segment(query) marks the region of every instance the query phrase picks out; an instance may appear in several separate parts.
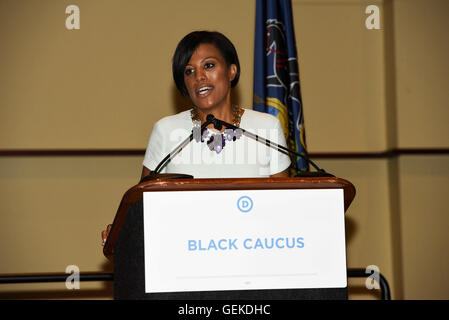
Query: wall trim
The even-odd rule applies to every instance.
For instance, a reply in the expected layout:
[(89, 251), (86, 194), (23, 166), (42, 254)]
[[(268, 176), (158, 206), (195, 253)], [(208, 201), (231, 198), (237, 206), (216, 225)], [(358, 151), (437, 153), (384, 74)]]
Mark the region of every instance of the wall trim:
[[(145, 153), (145, 149), (4, 149), (0, 150), (0, 157), (50, 157), (79, 156), (83, 157), (94, 156), (144, 156)], [(388, 158), (392, 158), (403, 155), (449, 155), (449, 148), (402, 148), (400, 149), (394, 149), (376, 152), (334, 152), (324, 153), (320, 152), (314, 153), (309, 153), (309, 157), (315, 159), (365, 159)]]

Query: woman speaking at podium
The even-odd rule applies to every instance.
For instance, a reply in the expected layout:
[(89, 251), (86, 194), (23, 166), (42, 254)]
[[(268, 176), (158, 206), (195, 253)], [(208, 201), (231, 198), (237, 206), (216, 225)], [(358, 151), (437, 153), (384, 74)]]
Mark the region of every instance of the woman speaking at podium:
[[(256, 134), (282, 146), (286, 146), (285, 137), (279, 120), (272, 115), (242, 108), (233, 104), (231, 100), (231, 90), (237, 85), (240, 74), (240, 66), (238, 56), (234, 46), (229, 39), (219, 32), (195, 31), (185, 36), (179, 43), (174, 53), (172, 69), (176, 86), (182, 95), (189, 96), (193, 105), (192, 109), (159, 120), (153, 128), (143, 162), (142, 178), (148, 176), (168, 154), (172, 152), (184, 139), (190, 135), (195, 124), (204, 123), (210, 113), (216, 118)], [(192, 141), (182, 149), (180, 153), (173, 157), (161, 173), (170, 173), (187, 174), (197, 178), (235, 178), (258, 177), (287, 177), (290, 160), (289, 156), (250, 138), (239, 135), (236, 131), (223, 128), (219, 131), (209, 124), (201, 137), (200, 141)], [(110, 225), (102, 232), (103, 246), (110, 229)]]
[[(190, 135), (195, 121), (205, 123), (207, 114), (211, 114), (216, 118), (261, 136), (285, 147), (285, 137), (279, 120), (272, 115), (242, 108), (233, 104), (231, 100), (231, 90), (237, 85), (240, 74), (240, 66), (237, 53), (231, 41), (220, 32), (196, 31), (185, 36), (179, 43), (174, 53), (172, 69), (176, 86), (182, 95), (189, 97), (193, 105), (193, 109), (160, 119), (154, 126), (143, 162), (142, 178), (155, 169), (164, 157), (175, 149), (181, 141)], [(201, 141), (193, 141), (184, 147), (168, 164), (162, 172), (188, 174), (196, 178), (232, 178), (282, 176), (287, 176), (290, 159), (287, 155), (245, 136), (236, 135), (234, 131), (223, 128), (219, 131), (214, 129), (213, 125), (209, 125), (203, 135)]]

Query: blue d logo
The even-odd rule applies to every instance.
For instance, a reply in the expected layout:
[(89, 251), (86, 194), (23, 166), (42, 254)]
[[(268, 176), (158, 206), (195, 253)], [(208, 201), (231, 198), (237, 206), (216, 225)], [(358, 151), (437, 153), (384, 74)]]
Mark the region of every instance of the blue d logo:
[(239, 198), (237, 202), (237, 206), (240, 211), (244, 213), (248, 212), (252, 209), (253, 205), (253, 202), (251, 198), (247, 196), (243, 196)]

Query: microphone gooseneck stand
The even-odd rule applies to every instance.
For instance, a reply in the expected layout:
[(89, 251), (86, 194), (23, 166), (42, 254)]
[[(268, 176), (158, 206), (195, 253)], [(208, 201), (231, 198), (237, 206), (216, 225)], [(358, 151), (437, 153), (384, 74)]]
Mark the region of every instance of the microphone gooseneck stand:
[[(200, 133), (202, 137), (203, 132), (209, 124), (212, 124), (216, 130), (221, 130), (223, 126), (230, 129), (237, 130), (241, 130), (242, 134), (280, 152), (288, 155), (291, 153), (304, 159), (318, 171), (314, 172), (300, 172), (295, 175), (297, 177), (335, 177), (333, 175), (320, 168), (310, 159), (305, 154), (296, 152), (255, 134), (216, 118), (210, 113), (206, 118), (206, 122), (201, 125)], [(165, 179), (187, 179), (194, 177), (191, 175), (174, 173), (170, 174), (161, 174), (160, 172), (171, 160), (174, 157), (187, 145), (193, 140), (194, 132), (192, 129), (192, 133), (184, 140), (158, 164), (154, 171), (151, 171), (149, 175), (141, 179), (140, 183), (151, 180), (154, 180), (162, 177)]]
[[(193, 140), (194, 135), (194, 131), (192, 130), (191, 134), (184, 140), (171, 152), (165, 157), (162, 160), (153, 171), (150, 172), (150, 174), (142, 178), (139, 183), (160, 178), (169, 179), (190, 179), (195, 178), (191, 175), (183, 174), (179, 173), (163, 174), (160, 173), (162, 170), (171, 160), (174, 157), (187, 145)], [(200, 132), (201, 136), (208, 125), (211, 124), (214, 117), (210, 115), (208, 115), (205, 123), (201, 125)]]
[(241, 130), (242, 134), (243, 134), (255, 140), (264, 144), (269, 147), (271, 147), (282, 153), (289, 155), (290, 153), (300, 157), (307, 161), (311, 165), (318, 171), (314, 172), (300, 172), (296, 174), (296, 177), (335, 177), (335, 176), (318, 167), (310, 158), (303, 153), (299, 153), (295, 151), (289, 149), (285, 147), (270, 141), (255, 134), (216, 118), (212, 115), (210, 113), (207, 117), (217, 130), (221, 130), (223, 126), (230, 129), (237, 130)]

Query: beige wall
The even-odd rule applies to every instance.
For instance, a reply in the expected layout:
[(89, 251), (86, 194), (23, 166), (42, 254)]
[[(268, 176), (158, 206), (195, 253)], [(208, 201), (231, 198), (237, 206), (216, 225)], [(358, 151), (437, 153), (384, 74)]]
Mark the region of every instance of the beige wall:
[[(43, 1), (9, 0), (0, 2), (2, 48), (8, 48), (0, 51), (0, 67), (2, 74), (0, 81), (0, 93), (2, 101), (0, 135), (0, 148), (145, 148), (152, 125), (158, 118), (175, 113), (180, 107), (171, 74), (171, 58), (177, 43), (185, 34), (195, 29), (219, 29), (231, 38), (239, 50), (241, 63), (244, 67), (239, 89), (242, 105), (250, 107), (252, 100), (252, 57), (252, 42), (254, 31), (254, 5), (252, 1), (229, 0), (225, 1), (168, 1), (126, 0), (70, 1), (49, 0)], [(80, 7), (80, 30), (69, 31), (65, 27), (65, 7), (74, 2)], [(204, 14), (204, 8), (210, 8), (210, 14)]]
[(404, 156), (399, 160), (400, 176), (400, 190), (401, 222), (400, 231), (402, 246), (404, 295), (406, 299), (449, 299), (449, 292), (447, 279), (444, 275), (449, 267), (448, 233), (449, 225), (448, 211), (449, 203), (448, 195), (449, 177), (449, 155), (443, 156)]
[(449, 98), (448, 91), (449, 65), (447, 61), (449, 49), (449, 43), (444, 38), (449, 27), (448, 16), (449, 2), (444, 0), (422, 1), (394, 1), (395, 25), (394, 29), (395, 37), (396, 70), (397, 84), (398, 146), (405, 148), (428, 147), (448, 148), (449, 127), (447, 124), (449, 120)]
[[(251, 0), (141, 1), (109, 0), (105, 1), (1, 0), (0, 6), (0, 150), (56, 149), (145, 149), (153, 123), (163, 116), (173, 114), (189, 105), (175, 90), (170, 71), (172, 51), (182, 36), (194, 29), (219, 30), (230, 37), (238, 50), (242, 68), (241, 80), (233, 96), (241, 106), (251, 108), (252, 98), (253, 48), (255, 2)], [(308, 148), (311, 153), (379, 152), (397, 148), (449, 148), (448, 119), (448, 44), (443, 38), (448, 26), (449, 3), (444, 0), (343, 1), (335, 0), (292, 0), (300, 68), (300, 74)], [(17, 157), (0, 157), (0, 273), (64, 272), (67, 265), (76, 264), (83, 271), (111, 271), (111, 264), (102, 256), (99, 231), (113, 219), (122, 194), (139, 180), (142, 160), (140, 156), (99, 156)], [(336, 175), (352, 182), (357, 187), (357, 195), (346, 216), (348, 267), (364, 268), (376, 264), (389, 282), (394, 299), (449, 299), (449, 282), (443, 277), (449, 261), (447, 246), (449, 171), (449, 159), (446, 155), (423, 155), (365, 159), (315, 159), (318, 164)], [(70, 292), (62, 284), (0, 285), (0, 298), (17, 297), (63, 297), (112, 298), (111, 283), (82, 283), (82, 291)], [(68, 31), (65, 27), (65, 7), (77, 3), (81, 12), (81, 30)], [(350, 279), (350, 297), (354, 299), (378, 298), (378, 292), (366, 290), (363, 279)], [(370, 3), (381, 7), (381, 30), (367, 30), (365, 9)]]

